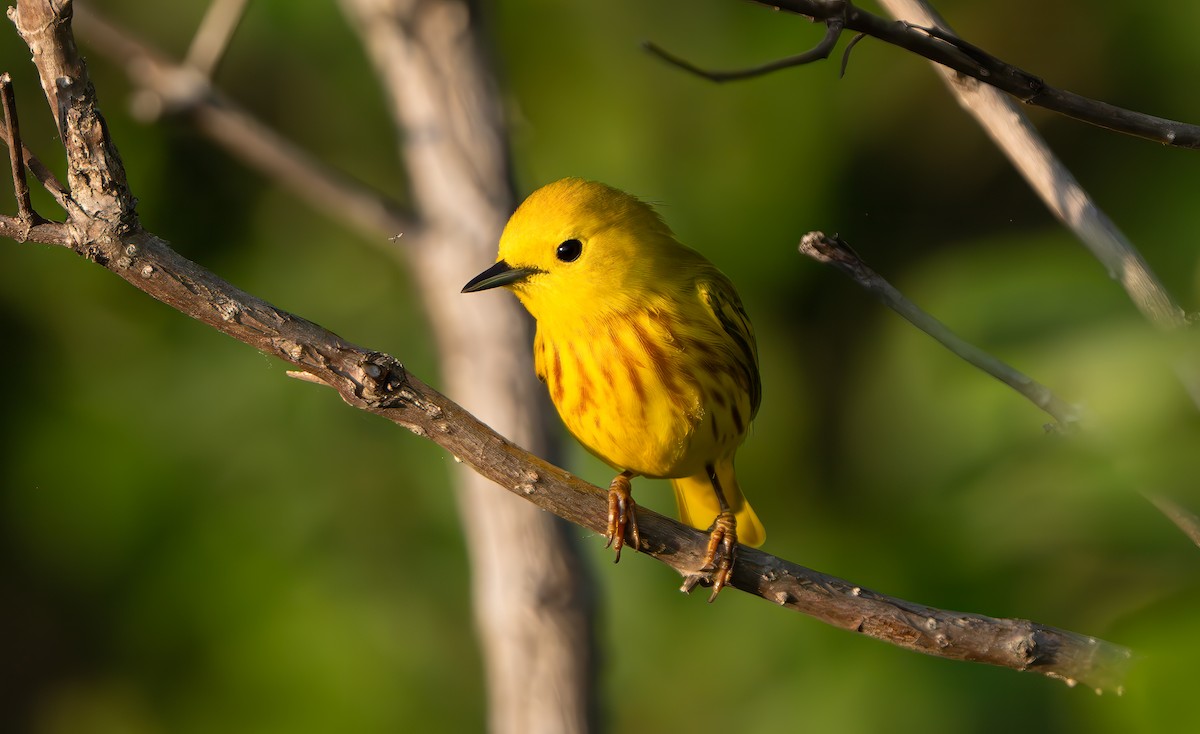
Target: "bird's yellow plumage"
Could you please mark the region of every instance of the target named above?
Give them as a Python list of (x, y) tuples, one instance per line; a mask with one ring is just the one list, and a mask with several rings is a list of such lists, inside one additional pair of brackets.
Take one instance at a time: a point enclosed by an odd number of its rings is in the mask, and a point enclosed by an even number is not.
[(734, 457), (760, 404), (761, 390), (754, 333), (732, 283), (700, 254), (681, 244), (649, 204), (604, 184), (571, 178), (552, 183), (534, 192), (514, 213), (501, 236), (497, 263), (463, 288), (469, 292), (503, 285), (513, 291), (537, 321), (534, 364), (567, 428), (588, 450), (621, 472), (610, 490), (610, 540), (620, 552), (627, 520), (637, 545), (638, 538), (628, 479), (637, 476), (671, 479), (682, 521), (712, 531), (707, 560), (716, 592), (728, 580), (736, 541), (758, 546), (766, 538), (762, 525), (741, 492), (734, 471)]

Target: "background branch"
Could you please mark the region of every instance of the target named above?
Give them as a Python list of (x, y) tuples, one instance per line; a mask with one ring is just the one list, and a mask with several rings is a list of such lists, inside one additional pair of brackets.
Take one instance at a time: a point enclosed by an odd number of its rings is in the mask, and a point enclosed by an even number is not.
[[(491, 426), (538, 455), (554, 458), (559, 454), (558, 423), (546, 406), (545, 390), (534, 376), (530, 322), (516, 301), (464, 303), (453, 283), (469, 279), (478, 264), (494, 260), (497, 235), (515, 205), (503, 112), (488, 63), (477, 40), (472, 6), (466, 2), (382, 2), (378, 0), (341, 0), (341, 6), (366, 51), (399, 134), (398, 156), (408, 175), (409, 191), (425, 231), (402, 242), (437, 342), (446, 389)], [(459, 474), (458, 510), (468, 539), (475, 620), (481, 634), (487, 668), (489, 724), (494, 733), (584, 731), (594, 726), (597, 717), (593, 579), (582, 561), (574, 528), (496, 491), (489, 478), (463, 469)]]
[(1172, 499), (1157, 493), (1149, 492), (1143, 492), (1144, 496), (1162, 512), (1181, 531), (1198, 546), (1200, 546), (1200, 517)]
[(162, 109), (183, 116), (222, 148), (291, 192), (310, 206), (360, 232), (367, 242), (384, 249), (391, 258), (401, 254), (388, 244), (388, 238), (404, 232), (411, 240), (421, 229), (420, 223), (400, 205), (319, 161), (246, 112), (239, 105), (212, 88), (210, 81), (183, 64), (173, 63), (161, 53), (87, 6), (76, 8), (75, 26), (81, 38), (94, 50), (122, 65), (136, 86), (137, 116), (144, 120), (156, 119)]
[[(1093, 125), (1172, 146), (1193, 149), (1200, 148), (1200, 126), (1128, 110), (1050, 86), (1040, 78), (1003, 61), (966, 42), (948, 41), (951, 36), (923, 31), (921, 25), (934, 25), (911, 16), (902, 23), (892, 22), (864, 10), (845, 0), (754, 0), (760, 5), (801, 15), (817, 22), (844, 24), (845, 30), (858, 32), (915, 53), (949, 70), (965, 75), (1013, 96), (1027, 104), (1044, 108)], [(702, 71), (689, 62), (682, 66), (708, 78), (727, 76), (721, 72)], [(763, 65), (769, 70), (797, 65), (793, 63)]]
[[(978, 369), (1006, 384), (1057, 421), (1056, 428), (1071, 430), (1081, 421), (1078, 409), (1060, 399), (1049, 388), (959, 337), (938, 320), (920, 308), (865, 263), (849, 245), (836, 236), (830, 237), (820, 232), (810, 232), (803, 237), (799, 245), (800, 253), (816, 261), (836, 268), (923, 332), (935, 339), (953, 353)], [(1157, 493), (1141, 492), (1144, 496), (1194, 542), (1200, 545), (1200, 519), (1176, 502)]]

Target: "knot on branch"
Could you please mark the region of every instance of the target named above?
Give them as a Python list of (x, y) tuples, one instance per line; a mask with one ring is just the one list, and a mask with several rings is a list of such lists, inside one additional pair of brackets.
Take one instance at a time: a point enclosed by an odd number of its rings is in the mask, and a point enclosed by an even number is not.
[(361, 374), (355, 394), (372, 408), (382, 409), (407, 407), (415, 401), (418, 396), (409, 388), (409, 380), (407, 371), (399, 361), (387, 354), (378, 352), (368, 352), (358, 365)]
[(1025, 670), (1038, 664), (1043, 655), (1040, 649), (1036, 631), (1031, 630), (1026, 634), (1016, 637), (1013, 642), (1012, 649), (1020, 664), (1020, 669)]

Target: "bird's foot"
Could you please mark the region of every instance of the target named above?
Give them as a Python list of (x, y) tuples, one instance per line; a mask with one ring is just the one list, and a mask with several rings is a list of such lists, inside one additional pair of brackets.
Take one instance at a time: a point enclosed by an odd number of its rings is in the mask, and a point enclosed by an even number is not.
[(640, 546), (640, 538), (636, 516), (636, 506), (631, 493), (631, 473), (623, 472), (613, 479), (608, 490), (608, 524), (606, 535), (607, 539), (606, 548), (611, 547), (615, 550), (614, 563), (619, 562), (622, 548), (625, 542), (626, 528), (629, 529), (632, 545), (636, 551)]
[(709, 529), (709, 539), (700, 571), (708, 574), (712, 585), (712, 591), (708, 602), (712, 603), (729, 581), (736, 558), (737, 544), (736, 519), (732, 513), (726, 510), (719, 514)]

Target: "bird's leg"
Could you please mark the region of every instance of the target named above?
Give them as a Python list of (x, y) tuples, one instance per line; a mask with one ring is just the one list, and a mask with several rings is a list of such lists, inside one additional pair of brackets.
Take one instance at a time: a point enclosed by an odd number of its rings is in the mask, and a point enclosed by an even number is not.
[(615, 551), (614, 563), (619, 562), (621, 550), (624, 545), (626, 528), (629, 528), (633, 547), (636, 551), (640, 546), (640, 538), (635, 510), (636, 506), (631, 493), (631, 479), (635, 474), (627, 469), (613, 479), (608, 490), (608, 525), (606, 535), (608, 541), (605, 547), (613, 547)]
[(715, 519), (709, 529), (710, 534), (701, 570), (711, 573), (712, 583), (712, 590), (709, 600), (710, 604), (729, 581), (736, 558), (737, 541), (736, 521), (722, 490), (714, 465), (710, 463), (705, 466), (721, 511)]

